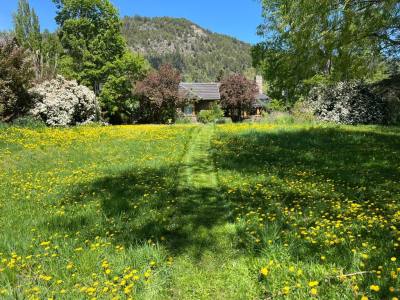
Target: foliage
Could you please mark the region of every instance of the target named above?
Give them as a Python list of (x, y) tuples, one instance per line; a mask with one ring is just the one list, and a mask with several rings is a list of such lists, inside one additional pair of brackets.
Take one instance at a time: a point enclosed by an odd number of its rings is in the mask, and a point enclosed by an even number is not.
[(163, 64), (171, 64), (181, 72), (184, 81), (205, 82), (215, 81), (221, 72), (225, 75), (232, 73), (246, 73), (251, 67), (250, 45), (227, 36), (210, 32), (185, 19), (180, 19), (164, 17), (160, 18), (137, 17), (124, 17), (122, 31), (130, 48), (142, 54), (149, 60), (153, 67), (157, 69)]
[(46, 81), (36, 86), (30, 90), (35, 102), (34, 106), (30, 112), (31, 115), (41, 119), (49, 125), (54, 126), (63, 126), (81, 124), (91, 122), (96, 120), (98, 116), (98, 104), (94, 93), (88, 88), (82, 85), (78, 85), (76, 81), (68, 81), (59, 75), (56, 79), (50, 81)]
[(284, 112), (282, 111), (287, 111), (287, 107), (283, 100), (275, 99), (271, 99), (267, 104), (266, 109), (269, 111), (279, 111)]
[(262, 123), (274, 124), (283, 125), (289, 125), (295, 123), (295, 119), (293, 115), (292, 115), (288, 112), (277, 111), (273, 111), (269, 113), (265, 113), (263, 116)]
[(32, 104), (28, 91), (34, 75), (32, 69), (32, 65), (25, 50), (17, 45), (17, 41), (14, 39), (4, 38), (0, 40), (0, 121), (10, 121), (15, 118), (24, 114), (28, 111)]
[[(270, 95), (275, 98), (282, 98), (292, 102), (296, 101), (301, 95), (306, 95), (310, 87), (310, 83), (317, 81), (334, 82), (356, 79), (378, 79), (386, 72), (387, 67), (384, 62), (384, 56), (398, 54), (400, 23), (400, 7), (397, 0), (377, 1), (336, 1), (326, 0), (320, 1), (308, 0), (304, 1), (288, 0), (263, 0), (263, 13), (265, 17), (265, 23), (259, 27), (259, 33), (265, 38), (265, 42), (259, 44), (253, 48), (252, 53), (254, 65), (262, 69), (265, 77), (270, 85)], [(387, 47), (390, 43), (394, 46), (392, 51)]]
[(318, 119), (325, 121), (330, 121), (345, 124), (383, 124), (386, 122), (385, 117), (385, 104), (382, 98), (377, 96), (367, 84), (359, 82), (340, 82), (333, 85), (323, 85), (313, 88), (309, 96), (310, 105)]
[(400, 297), (399, 243), (400, 199), (399, 168), (400, 128), (373, 126), (312, 125), (230, 124), (214, 126), (123, 126), (28, 129), (24, 128), (3, 128), (0, 132), (0, 161), (3, 167), (0, 173), (0, 270), (0, 297), (6, 299), (22, 298), (89, 299), (131, 298), (138, 299), (272, 299), (360, 299), (363, 295), (373, 300)]
[(132, 124), (137, 116), (137, 112), (139, 105), (139, 100), (134, 91), (136, 82), (143, 79), (150, 68), (147, 61), (142, 56), (128, 52), (114, 62), (106, 64), (107, 73), (111, 74), (107, 79), (102, 88), (101, 93), (99, 98), (106, 118), (113, 124), (129, 123)]
[(314, 112), (306, 99), (300, 99), (300, 100), (296, 102), (293, 106), (291, 110), (291, 114), (297, 122), (304, 123), (314, 123), (317, 121), (315, 115), (314, 117)]
[(218, 104), (214, 103), (211, 108), (210, 110), (204, 110), (200, 111), (197, 117), (198, 121), (202, 123), (212, 123), (217, 121), (224, 117), (224, 112)]
[(29, 49), (35, 51), (40, 49), (41, 39), (39, 19), (34, 9), (31, 9), (28, 0), (18, 0), (18, 11), (14, 14), (15, 36), (18, 41), (24, 48)]
[(54, 78), (56, 76), (59, 59), (59, 57), (63, 50), (56, 34), (45, 31), (41, 34), (38, 16), (33, 8), (31, 9), (27, 0), (19, 0), (17, 12), (14, 14), (15, 36), (21, 46), (30, 50), (30, 54), (32, 58), (35, 74), (36, 81), (41, 81)]
[(385, 120), (386, 124), (395, 125), (400, 125), (400, 72), (386, 79), (371, 85), (372, 90), (377, 96), (383, 100), (385, 107)]
[(216, 124), (230, 124), (232, 123), (232, 119), (229, 117), (224, 117), (222, 118), (218, 118), (220, 119), (216, 120)]
[(46, 123), (44, 123), (41, 119), (33, 117), (34, 116), (27, 116), (19, 117), (12, 122), (12, 125), (19, 127), (33, 128), (34, 129), (38, 128), (42, 128), (46, 127)]
[(235, 74), (227, 77), (222, 80), (220, 88), (221, 98), (221, 107), (229, 112), (231, 117), (235, 121), (241, 120), (243, 112), (250, 110), (252, 106), (255, 101), (258, 94), (259, 90), (255, 82), (251, 81), (247, 79), (243, 76), (239, 74)]
[(140, 99), (140, 115), (139, 117), (142, 122), (147, 122), (166, 123), (170, 120), (174, 121), (177, 116), (177, 108), (181, 105), (183, 100), (179, 98), (179, 85), (181, 81), (181, 77), (179, 71), (175, 69), (170, 65), (162, 65), (159, 70), (150, 72), (145, 79), (137, 83), (136, 88), (136, 92)]
[(58, 9), (56, 19), (59, 28), (58, 33), (60, 40), (65, 52), (61, 62), (63, 74), (70, 78), (76, 79), (80, 83), (90, 87), (98, 92), (101, 83), (107, 80), (108, 75), (105, 69), (109, 62), (113, 62), (122, 57), (126, 50), (126, 46), (119, 29), (121, 25), (117, 11), (109, 0), (54, 0)]

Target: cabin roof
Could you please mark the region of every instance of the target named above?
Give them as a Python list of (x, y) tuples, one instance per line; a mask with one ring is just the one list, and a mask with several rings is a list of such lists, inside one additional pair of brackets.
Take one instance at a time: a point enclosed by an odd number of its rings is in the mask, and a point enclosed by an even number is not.
[(219, 90), (220, 84), (218, 83), (188, 83), (182, 82), (179, 87), (182, 94), (189, 97), (201, 100), (220, 100), (221, 98)]
[[(220, 90), (219, 92), (220, 87), (220, 83), (190, 83), (182, 82), (179, 86), (180, 95), (189, 99), (204, 100), (221, 100)], [(258, 94), (255, 102), (253, 107), (257, 108), (260, 107), (264, 107), (269, 100), (269, 97), (264, 94)]]

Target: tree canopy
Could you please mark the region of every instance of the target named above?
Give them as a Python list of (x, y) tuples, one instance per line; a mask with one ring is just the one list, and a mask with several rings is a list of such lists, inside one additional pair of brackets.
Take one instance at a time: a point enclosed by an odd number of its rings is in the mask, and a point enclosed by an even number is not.
[(59, 26), (59, 37), (66, 54), (63, 59), (63, 73), (69, 77), (75, 78), (81, 83), (89, 86), (98, 91), (100, 83), (106, 79), (108, 75), (104, 69), (108, 63), (120, 58), (126, 50), (126, 45), (120, 31), (121, 24), (117, 10), (108, 0), (54, 0), (58, 9), (56, 21)]
[(182, 104), (182, 100), (179, 96), (179, 85), (181, 80), (181, 76), (178, 70), (174, 69), (172, 66), (167, 64), (168, 65), (162, 65), (158, 71), (154, 71), (148, 74), (148, 76), (142, 81), (138, 82), (136, 88), (137, 94), (141, 97), (140, 110), (142, 121), (148, 122), (165, 123), (169, 121), (169, 120), (174, 121), (176, 117), (176, 109)]
[(5, 38), (1, 38), (0, 43), (0, 121), (10, 121), (26, 113), (33, 103), (28, 93), (32, 80), (34, 76), (31, 63), (27, 56), (26, 50), (18, 45), (16, 39)]
[(240, 120), (242, 117), (242, 113), (251, 109), (252, 105), (255, 101), (258, 93), (258, 88), (256, 83), (247, 79), (242, 75), (238, 74), (234, 74), (224, 78), (221, 82), (220, 90), (221, 96), (221, 106), (226, 110), (228, 110), (233, 120)]
[(400, 38), (400, 3), (396, 0), (323, 0), (319, 1), (309, 0), (263, 0), (263, 13), (265, 21), (259, 28), (259, 34), (264, 37), (265, 41), (255, 46), (252, 51), (254, 65), (261, 69), (270, 84), (270, 94), (274, 97), (293, 100), (308, 91), (309, 86), (316, 82), (349, 80), (354, 79), (374, 80), (380, 78), (386, 71), (385, 60), (388, 56), (393, 57), (399, 55)]

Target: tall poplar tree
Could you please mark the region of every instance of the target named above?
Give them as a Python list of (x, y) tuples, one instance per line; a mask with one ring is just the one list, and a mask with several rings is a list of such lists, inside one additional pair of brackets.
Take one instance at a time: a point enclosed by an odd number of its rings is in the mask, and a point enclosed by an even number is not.
[(14, 28), (15, 36), (19, 44), (24, 48), (30, 51), (30, 55), (32, 59), (34, 68), (36, 81), (40, 81), (52, 78), (57, 74), (58, 59), (62, 50), (60, 43), (56, 35), (47, 31), (41, 32), (39, 19), (34, 9), (30, 7), (28, 0), (19, 0), (17, 12), (14, 15)]

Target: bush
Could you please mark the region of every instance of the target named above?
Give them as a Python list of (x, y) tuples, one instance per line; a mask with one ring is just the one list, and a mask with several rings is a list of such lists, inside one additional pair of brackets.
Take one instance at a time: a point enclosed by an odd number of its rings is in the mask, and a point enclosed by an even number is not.
[(293, 124), (295, 121), (293, 116), (288, 113), (284, 112), (271, 112), (273, 113), (265, 114), (264, 117), (263, 122), (270, 123), (285, 125), (288, 124)]
[(394, 75), (388, 78), (374, 84), (372, 86), (373, 92), (383, 99), (385, 106), (385, 119), (387, 124), (392, 125), (400, 125), (400, 74)]
[(269, 101), (266, 107), (267, 111), (278, 111), (283, 112), (287, 110), (287, 107), (285, 103), (281, 100), (275, 99), (271, 99), (273, 100)]
[(343, 124), (385, 124), (385, 105), (383, 99), (374, 93), (370, 86), (360, 82), (340, 82), (336, 84), (320, 86), (313, 88), (309, 95), (308, 101), (312, 110), (319, 120), (330, 121)]
[(29, 95), (28, 91), (34, 76), (31, 62), (28, 58), (28, 53), (18, 45), (15, 39), (0, 37), (0, 117), (0, 121), (8, 122), (24, 114), (31, 108), (32, 100)]
[(291, 110), (291, 113), (295, 120), (296, 121), (302, 123), (312, 123), (316, 121), (316, 119), (313, 113), (313, 111), (308, 102), (303, 100), (300, 100), (295, 103)]
[(192, 119), (191, 119), (187, 117), (178, 117), (175, 122), (177, 124), (188, 124), (192, 123)]
[(41, 128), (46, 127), (46, 124), (40, 119), (36, 118), (32, 116), (23, 116), (25, 117), (21, 117), (14, 120), (12, 124), (19, 127), (37, 128)]
[(30, 92), (35, 101), (34, 108), (29, 112), (33, 116), (41, 119), (47, 124), (53, 126), (62, 126), (82, 124), (98, 120), (99, 107), (94, 93), (88, 88), (82, 85), (78, 85), (76, 81), (68, 81), (59, 75), (56, 79), (44, 82), (31, 89)]
[(232, 119), (229, 117), (223, 117), (225, 118), (220, 118), (215, 121), (216, 124), (229, 124), (233, 123)]
[(220, 106), (216, 104), (213, 104), (212, 108), (209, 110), (202, 110), (198, 115), (198, 121), (202, 123), (210, 123), (215, 122), (220, 119), (224, 116), (224, 113)]

